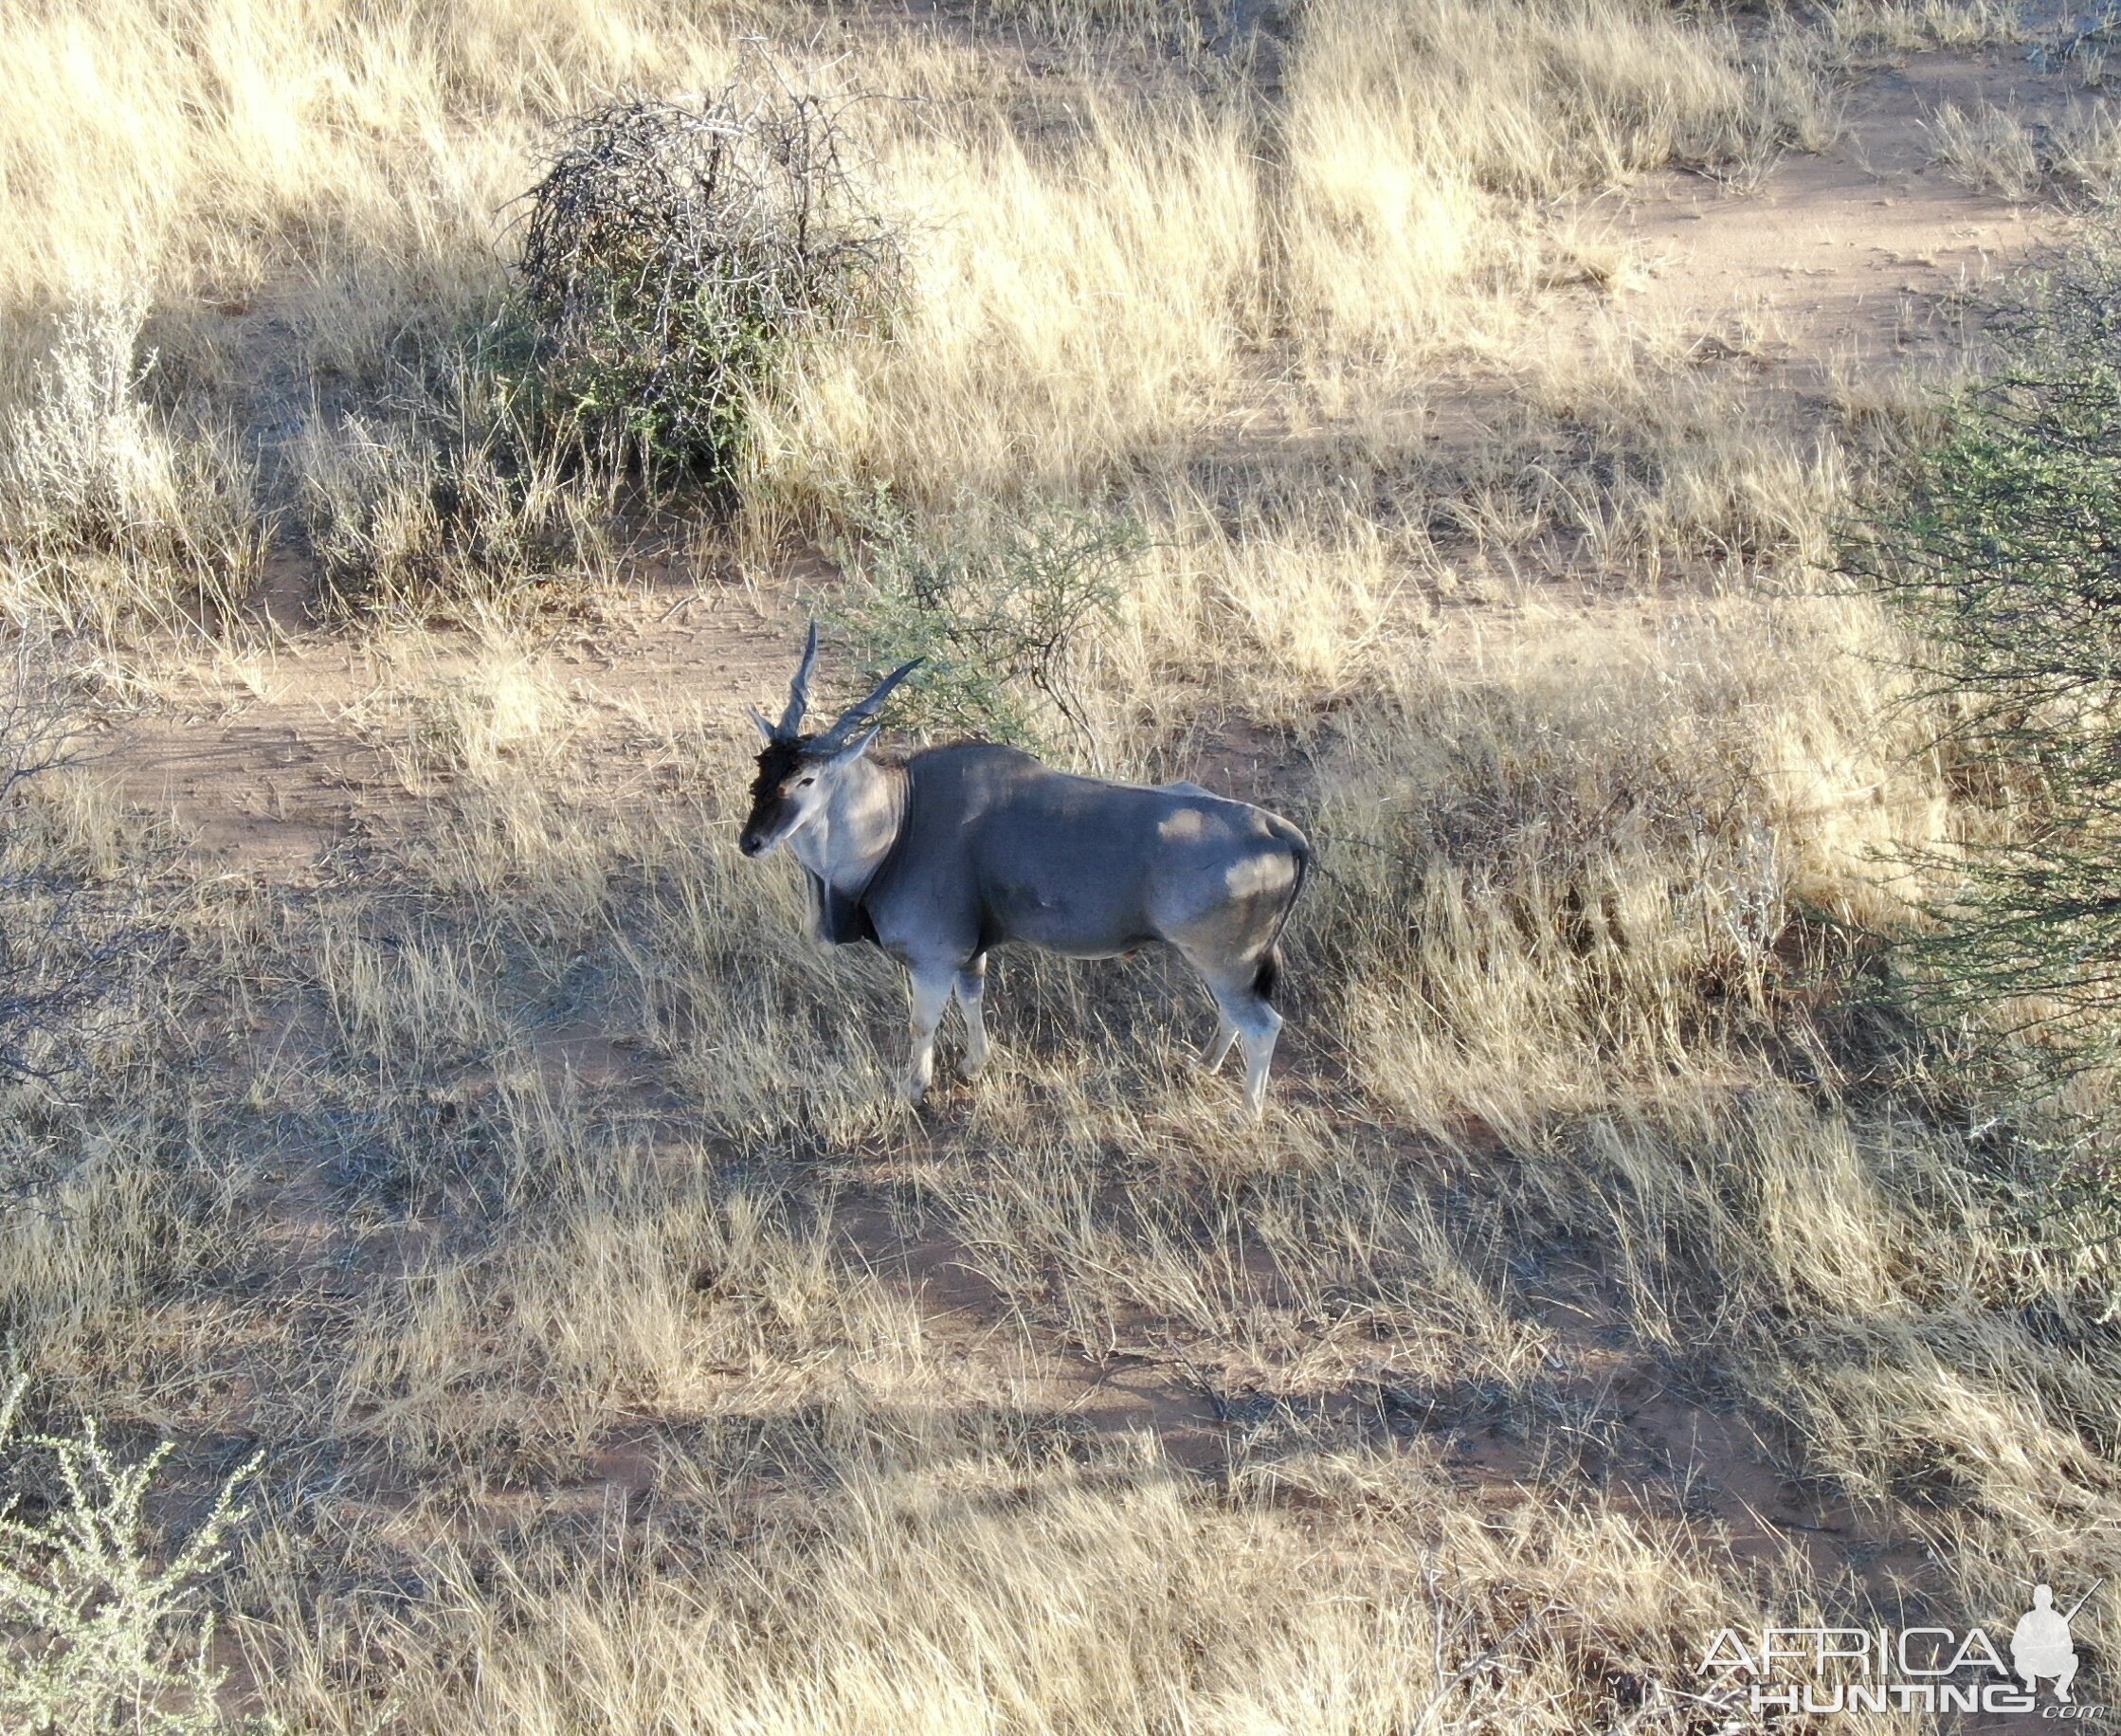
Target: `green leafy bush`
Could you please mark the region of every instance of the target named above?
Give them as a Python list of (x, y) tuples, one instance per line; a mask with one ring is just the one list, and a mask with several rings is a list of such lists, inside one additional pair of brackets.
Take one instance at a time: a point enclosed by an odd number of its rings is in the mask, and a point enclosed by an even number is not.
[(914, 657), (927, 660), (917, 680), (901, 690), (901, 714), (911, 726), (935, 732), (973, 734), (1031, 747), (1053, 747), (1068, 736), (1086, 748), (1094, 743), (1084, 687), (1086, 660), (1097, 631), (1113, 621), (1126, 567), (1143, 546), (1142, 529), (1131, 519), (1051, 507), (952, 534), (926, 530), (881, 494), (853, 515), (861, 542), (846, 557), (856, 580), (824, 610), (868, 671), (878, 675)]
[(2121, 1024), (2121, 256), (2110, 232), (2032, 284), (1996, 316), (1993, 368), (1941, 407), (1942, 433), (1908, 464), (1850, 539), (1843, 564), (1894, 605), (1913, 630), (1923, 694), (1943, 720), (1936, 745), (1972, 824), (1960, 859), (1931, 864), (1941, 885), (1903, 949), (1929, 1011), (1989, 1042), (1998, 1038), (2019, 1070), (2029, 1064), (2053, 1086), (2103, 1066)]
[(1939, 924), (1918, 946), (1943, 969), (1943, 985), (1982, 1000), (2024, 995), (2040, 1024), (2101, 1022), (2121, 1008), (2121, 261), (2102, 244), (2046, 280), (1998, 321), (1998, 368), (1946, 405), (1944, 435), (1910, 461), (1899, 491), (1880, 506), (1850, 548), (1848, 565), (1893, 602), (1917, 632), (1926, 687), (1947, 717), (1944, 739), (1963, 794), (1987, 804), (2006, 823), (2002, 835), (1969, 853), (1967, 885), (1931, 905)]

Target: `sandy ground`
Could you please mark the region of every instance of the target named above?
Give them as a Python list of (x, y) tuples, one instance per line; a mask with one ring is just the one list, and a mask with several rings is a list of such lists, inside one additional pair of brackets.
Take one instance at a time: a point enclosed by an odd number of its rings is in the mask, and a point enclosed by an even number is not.
[(1959, 298), (2036, 249), (2055, 208), (1970, 193), (1932, 162), (1931, 118), (1947, 103), (1969, 110), (1986, 99), (2029, 117), (2060, 112), (2071, 99), (2061, 79), (2034, 73), (2020, 51), (2002, 49), (1980, 55), (1932, 53), (1875, 75), (1847, 96), (1844, 137), (1824, 154), (1785, 158), (1755, 193), (1732, 195), (1699, 176), (1669, 177), (1631, 193), (1615, 225), (1649, 263), (1650, 282), (1640, 294), (1646, 310), (1692, 315), (1712, 330), (1716, 319), (1741, 314), (1760, 316), (1780, 362), (1799, 374), (1822, 370), (1838, 355), (1875, 365), (1939, 341), (1939, 322), (1955, 323)]

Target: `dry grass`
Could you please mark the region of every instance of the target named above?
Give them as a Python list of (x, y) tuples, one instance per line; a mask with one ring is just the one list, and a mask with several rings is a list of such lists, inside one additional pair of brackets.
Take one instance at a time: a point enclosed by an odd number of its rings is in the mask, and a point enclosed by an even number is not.
[(2012, 199), (2024, 199), (2039, 185), (2041, 168), (2032, 136), (2015, 114), (1984, 102), (1969, 113), (1949, 103), (1940, 108), (1932, 123), (1937, 159), (1959, 182), (1976, 190)]
[(1937, 48), (1966, 48), (2021, 41), (2029, 30), (2024, 10), (2004, 0), (1844, 0), (1821, 20), (1824, 35), (1836, 54), (1863, 56)]
[[(1766, 20), (1611, 0), (1324, 0), (1248, 39), (1177, 0), (1011, 0), (930, 25), (767, 6), (98, 4), (0, 21), (8, 254), (0, 282), (0, 604), (83, 661), (82, 724), (209, 678), (239, 717), (351, 645), (368, 672), (326, 719), (378, 769), (360, 821), (302, 873), (209, 865), (179, 832), (138, 823), (94, 763), (39, 782), (9, 836), (90, 884), (150, 892), (163, 945), (139, 970), (140, 1021), (100, 1029), (89, 1087), (0, 1097), (0, 1308), (37, 1417), (178, 1440), (167, 1498), (177, 1520), (259, 1446), (266, 1468), (217, 1578), (230, 1712), (305, 1731), (1701, 1729), (1699, 1650), (1724, 1623), (2010, 1619), (2031, 1583), (2113, 1572), (2121, 1381), (2105, 1249), (2025, 1208), (2040, 1180), (1895, 1004), (1866, 931), (1898, 919), (1895, 854), (1961, 824), (1892, 672), (1889, 624), (1817, 581), (1853, 477), (1921, 419), (1906, 378), (1835, 357), (1820, 408), (1770, 377), (1789, 339), (1764, 306), (1715, 326), (1634, 306), (1635, 262), (1578, 201), (1677, 165), (1745, 192), (1841, 126), (1838, 77), (1864, 55), (2003, 34), (1996, 8), (1877, 5)], [(621, 90), (721, 89), (753, 31), (802, 83), (916, 99), (860, 105), (911, 281), (889, 335), (835, 337), (761, 401), (741, 513), (680, 527), (680, 542), (770, 605), (793, 588), (783, 556), (855, 538), (879, 493), (940, 543), (1050, 505), (1133, 517), (1150, 535), (1082, 671), (1095, 759), (1246, 787), (1307, 826), (1320, 868), (1293, 937), (1289, 1059), (1264, 1127), (1232, 1133), (1227, 1088), (1190, 1065), (1208, 1016), (1164, 965), (997, 961), (992, 1075), (918, 1116), (889, 1094), (904, 1004), (884, 960), (802, 941), (798, 889), (734, 852), (752, 692), (591, 694), (577, 664), (644, 528), (624, 489), (540, 452), (476, 363), (507, 288), (508, 217), (549, 120)], [(232, 619), (273, 549), (362, 615), (296, 644)], [(1952, 172), (1994, 180), (2018, 121), (2003, 110), (1938, 125)], [(2088, 186), (2112, 152), (2092, 110), (2067, 133)], [(2116, 1631), (2095, 1599), (2077, 1634), (2101, 1657)]]
[(934, 244), (915, 256), (920, 290), (897, 344), (840, 354), (814, 369), (775, 412), (762, 462), (762, 499), (797, 513), (859, 482), (934, 501), (964, 489), (984, 498), (1091, 488), (1119, 472), (1177, 469), (1266, 365), (1332, 387), (1355, 364), (1367, 377), (1454, 353), (1513, 353), (1523, 341), (1524, 291), (1569, 269), (1571, 235), (1539, 217), (1537, 203), (1678, 162), (1745, 180), (1786, 147), (1816, 147), (1833, 135), (1831, 93), (1804, 38), (1779, 32), (1755, 45), (1717, 27), (1680, 30), (1654, 9), (1583, 0), (1496, 9), (1438, 0), (1415, 6), (1336, 5), (1313, 13), (1286, 56), (1284, 102), (1270, 116), (1211, 85), (1144, 95), (1099, 94), (1066, 141), (1021, 139), (1008, 123), (1006, 89), (989, 113), (959, 103), (945, 126), (909, 131), (888, 149), (894, 190)]
[(2121, 164), (2121, 146), (2112, 118), (2101, 104), (2073, 101), (2053, 125), (2036, 132), (2009, 111), (1985, 101), (1967, 112), (1949, 103), (1940, 107), (1931, 126), (1936, 160), (1952, 178), (1975, 191), (2013, 200), (2026, 200), (2047, 188), (2096, 204), (2111, 198)]

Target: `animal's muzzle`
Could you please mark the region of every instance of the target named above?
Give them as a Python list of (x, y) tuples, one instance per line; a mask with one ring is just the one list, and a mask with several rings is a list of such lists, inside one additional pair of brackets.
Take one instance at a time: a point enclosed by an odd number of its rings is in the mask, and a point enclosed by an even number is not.
[(739, 835), (738, 846), (741, 853), (748, 858), (756, 857), (765, 845), (766, 841), (762, 833), (748, 828)]

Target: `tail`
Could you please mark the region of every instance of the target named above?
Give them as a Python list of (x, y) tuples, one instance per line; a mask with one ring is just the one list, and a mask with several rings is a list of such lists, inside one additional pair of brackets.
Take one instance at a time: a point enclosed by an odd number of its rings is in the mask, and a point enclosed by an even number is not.
[(1252, 993), (1272, 1004), (1280, 981), (1282, 964), (1278, 944), (1271, 946), (1260, 961), (1252, 985)]
[(1296, 867), (1296, 877), (1286, 904), (1276, 926), (1274, 936), (1260, 961), (1252, 985), (1252, 992), (1271, 1004), (1281, 980), (1282, 963), (1278, 943), (1302, 891), (1313, 853), (1307, 840), (1293, 826), (1287, 826), (1285, 841), (1289, 844)]

